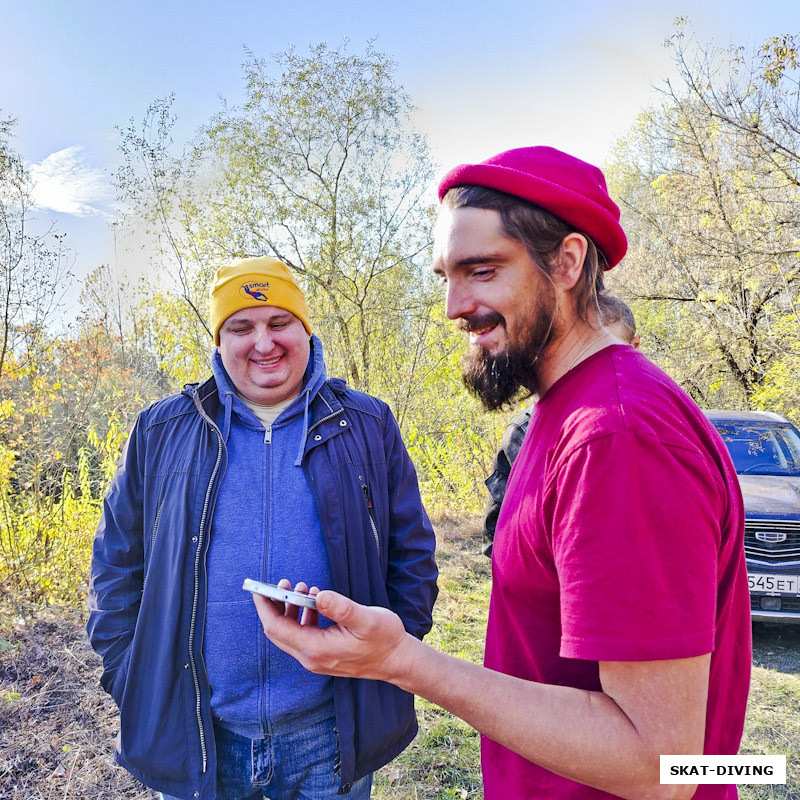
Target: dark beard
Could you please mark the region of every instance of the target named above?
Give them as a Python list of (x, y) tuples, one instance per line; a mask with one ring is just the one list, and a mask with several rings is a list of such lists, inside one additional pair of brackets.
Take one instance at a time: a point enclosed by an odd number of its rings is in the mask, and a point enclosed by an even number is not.
[[(497, 410), (517, 399), (521, 399), (522, 389), (527, 390), (528, 396), (540, 393), (540, 383), (538, 375), (538, 366), (542, 352), (555, 336), (554, 305), (547, 308), (539, 307), (530, 323), (525, 326), (525, 334), (522, 340), (509, 344), (506, 351), (493, 355), (478, 346), (471, 346), (462, 360), (462, 378), (468, 389), (479, 398), (486, 409), (490, 411)], [(505, 321), (499, 314), (488, 317), (461, 320), (458, 326), (465, 330), (479, 328), (494, 321), (505, 326)]]

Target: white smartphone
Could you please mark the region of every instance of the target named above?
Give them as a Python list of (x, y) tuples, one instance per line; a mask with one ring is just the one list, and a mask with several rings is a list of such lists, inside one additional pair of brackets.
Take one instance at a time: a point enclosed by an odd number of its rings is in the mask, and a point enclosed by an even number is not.
[(293, 605), (316, 609), (316, 605), (314, 597), (309, 595), (282, 588), (278, 586), (249, 579), (245, 579), (242, 588), (247, 591), (258, 594), (265, 597)]

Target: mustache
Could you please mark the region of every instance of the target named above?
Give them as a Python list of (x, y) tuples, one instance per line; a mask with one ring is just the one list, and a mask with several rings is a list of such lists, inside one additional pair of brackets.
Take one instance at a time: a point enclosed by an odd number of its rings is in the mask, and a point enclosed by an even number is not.
[(482, 315), (476, 315), (460, 318), (456, 321), (455, 326), (457, 330), (464, 333), (500, 325), (505, 326), (505, 320), (503, 316), (496, 312), (492, 312)]

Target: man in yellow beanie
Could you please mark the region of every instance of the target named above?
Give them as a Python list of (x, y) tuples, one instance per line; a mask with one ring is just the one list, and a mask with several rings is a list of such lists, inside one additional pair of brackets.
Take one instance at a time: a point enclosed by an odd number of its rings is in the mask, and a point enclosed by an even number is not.
[(416, 475), (387, 404), (347, 388), (343, 380), (327, 379), (320, 340), (313, 334), (306, 299), (286, 265), (272, 258), (245, 258), (220, 267), (211, 293), (212, 378), (152, 405), (139, 415), (104, 505), (93, 552), (88, 633), (105, 666), (101, 681), (121, 710), (115, 760), (168, 800), (196, 798), (235, 800), (310, 798), (325, 800), (347, 793), (355, 800), (369, 798), (372, 772), (402, 752), (417, 732), (412, 696), (388, 683), (315, 676), (264, 638), (251, 596), (240, 588), (245, 577), (274, 583), (283, 577), (336, 590), (363, 604), (383, 606), (399, 615), (409, 633), (420, 638), (429, 630), (437, 590), (433, 532), (420, 500)]

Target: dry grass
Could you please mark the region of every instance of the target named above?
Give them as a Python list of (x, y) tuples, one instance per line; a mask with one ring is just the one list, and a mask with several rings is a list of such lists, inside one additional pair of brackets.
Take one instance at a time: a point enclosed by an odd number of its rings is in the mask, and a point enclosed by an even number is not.
[(112, 742), (116, 728), (115, 705), (99, 687), (99, 661), (89, 647), (84, 631), (85, 613), (81, 610), (58, 608), (36, 610), (35, 619), (27, 620), (0, 607), (0, 783), (0, 799), (43, 800), (135, 798), (139, 800), (156, 796), (112, 763)]
[[(99, 688), (99, 664), (84, 638), (85, 611), (65, 608), (38, 609), (27, 621), (0, 603), (0, 800), (151, 800), (156, 796), (112, 763), (112, 741), (117, 728), (114, 704)], [(743, 752), (788, 754), (788, 786), (740, 787), (740, 800), (800, 800), (800, 628), (755, 627), (754, 672)], [(406, 752), (376, 775), (374, 800), (473, 800), (481, 797), (478, 735), (450, 713), (418, 700), (421, 733)], [(480, 554), (479, 520), (475, 516), (439, 520), (436, 525), (439, 545), (441, 595), (435, 611), (435, 627), (428, 639), (433, 646), (474, 662), (481, 660), (490, 580), (489, 560)]]

